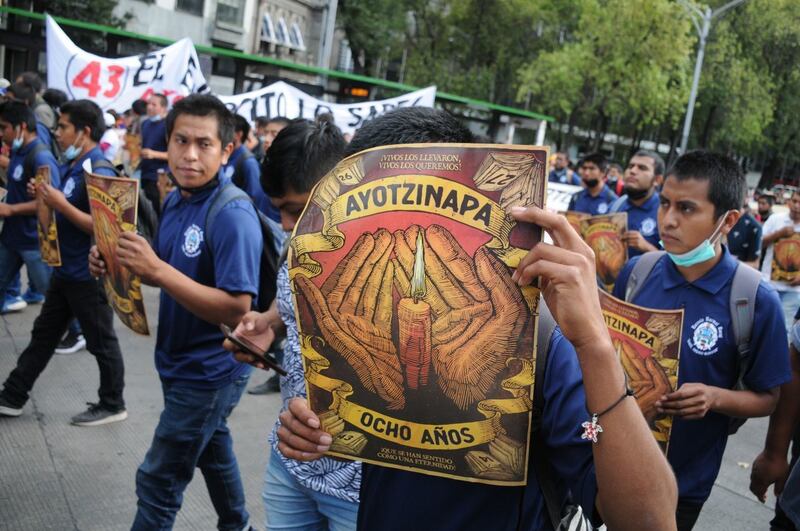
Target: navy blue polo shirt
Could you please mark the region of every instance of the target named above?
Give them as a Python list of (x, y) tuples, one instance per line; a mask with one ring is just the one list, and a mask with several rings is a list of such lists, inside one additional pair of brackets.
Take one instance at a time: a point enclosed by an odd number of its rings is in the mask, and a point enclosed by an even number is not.
[(742, 261), (751, 262), (759, 259), (761, 255), (762, 239), (762, 226), (751, 214), (745, 213), (740, 218), (727, 237), (728, 246), (732, 254)]
[[(11, 204), (25, 203), (32, 200), (27, 191), (27, 183), (35, 177), (35, 173), (38, 167), (46, 165), (50, 167), (51, 182), (58, 189), (60, 181), (60, 172), (56, 159), (48, 149), (41, 151), (35, 155), (26, 174), (24, 162), (26, 158), (36, 145), (42, 144), (46, 146), (39, 138), (35, 138), (32, 142), (12, 152), (7, 173), (7, 190), (6, 203)], [(18, 250), (34, 250), (39, 248), (36, 215), (16, 215), (5, 218), (0, 239), (7, 248)]]
[(586, 213), (593, 215), (600, 215), (607, 214), (611, 205), (618, 197), (608, 186), (604, 184), (599, 194), (593, 197), (586, 188), (572, 195), (568, 208), (569, 211), (574, 211)]
[(549, 182), (556, 182), (564, 184), (578, 185), (579, 187), (581, 184), (581, 180), (576, 173), (573, 173), (571, 178), (568, 177), (568, 168), (561, 169), (563, 170), (552, 169), (548, 177)]
[[(91, 235), (84, 232), (72, 223), (60, 212), (56, 212), (56, 217), (58, 236), (62, 265), (54, 269), (54, 276), (68, 281), (79, 282), (92, 280), (88, 267), (88, 255), (91, 244)], [(87, 159), (91, 160), (93, 168), (96, 160), (105, 160), (100, 147), (95, 147), (84, 155), (76, 159), (74, 163), (61, 166), (61, 190), (71, 205), (86, 213), (90, 213), (90, 207), (84, 179), (83, 164)], [(100, 167), (94, 170), (96, 174), (106, 176), (117, 176), (111, 168)]]
[[(357, 528), (382, 531), (428, 529), (440, 531), (480, 531), (547, 530), (552, 529), (530, 457), (527, 486), (509, 487), (480, 484), (426, 475), (363, 463)], [(581, 505), (588, 516), (593, 514), (597, 491), (591, 443), (581, 439), (581, 424), (590, 418), (585, 405), (585, 392), (576, 351), (556, 328), (551, 339), (544, 381), (544, 406), (540, 436), (545, 437), (550, 461), (557, 476), (556, 483), (571, 490), (574, 500)]]
[[(278, 222), (280, 221), (280, 213), (272, 204), (261, 185), (260, 178), (261, 170), (257, 160), (254, 156), (247, 158), (242, 165), (243, 178), (243, 189), (251, 198), (258, 209), (268, 217)], [(228, 177), (232, 179), (234, 175), (237, 164), (248, 148), (243, 145), (234, 150), (224, 168), (224, 174)]]
[[(659, 195), (657, 191), (654, 191), (652, 196), (640, 206), (635, 205), (624, 195), (620, 206), (615, 211), (628, 213), (628, 231), (639, 231), (646, 240), (657, 248), (660, 248), (659, 241), (660, 239), (657, 222), (657, 216), (659, 205)], [(629, 257), (638, 256), (643, 252), (633, 247), (629, 247), (628, 250)]]
[[(150, 118), (141, 122), (141, 129), (142, 149), (150, 149), (161, 152), (167, 152), (167, 144), (165, 120), (160, 118), (156, 119)], [(146, 180), (157, 180), (157, 173), (159, 169), (167, 170), (168, 166), (168, 162), (158, 159), (146, 159), (142, 158), (139, 167), (141, 174), (141, 179)]]
[[(234, 201), (225, 206), (218, 214), (213, 227), (206, 227), (205, 222), (208, 209), (224, 183), (230, 183), (229, 179), (222, 177), (219, 186), (184, 198), (176, 189), (167, 196), (154, 245), (157, 255), (186, 276), (204, 285), (218, 288), (230, 293), (249, 293), (255, 297), (258, 293), (259, 267), (263, 243), (258, 219), (252, 203), (246, 199)], [(162, 379), (202, 388), (218, 388), (224, 386), (248, 369), (248, 365), (237, 362), (222, 346), (224, 338), (217, 323), (208, 323), (195, 316), (162, 289), (161, 293), (155, 353), (155, 365)]]
[[(737, 265), (743, 268), (723, 245), (724, 255), (706, 275), (692, 283), (686, 281), (668, 256), (662, 256), (632, 302), (643, 307), (662, 309), (685, 309), (678, 377), (678, 385), (689, 382), (698, 382), (727, 389), (732, 389), (737, 380), (737, 349), (731, 323), (729, 304), (732, 279)], [(718, 474), (728, 437), (729, 417), (719, 413), (710, 412), (702, 419), (689, 421), (675, 416), (669, 444), (668, 459), (677, 476), (680, 499), (700, 504), (707, 499)], [(744, 377), (744, 383), (753, 391), (766, 391), (791, 380), (786, 334), (782, 309), (776, 291), (762, 280), (756, 295), (755, 316), (751, 338), (752, 367)], [(629, 275), (638, 257), (627, 263), (618, 278), (612, 295), (623, 299)]]

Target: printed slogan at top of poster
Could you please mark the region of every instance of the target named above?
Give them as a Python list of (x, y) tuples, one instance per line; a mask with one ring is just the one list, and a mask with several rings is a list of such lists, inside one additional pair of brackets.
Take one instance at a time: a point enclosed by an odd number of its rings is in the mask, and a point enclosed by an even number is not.
[(90, 99), (106, 110), (112, 109), (119, 112), (129, 109), (136, 99), (146, 99), (151, 93), (163, 93), (171, 102), (196, 92), (208, 92), (209, 88), (201, 71), (197, 55), (191, 39), (185, 38), (167, 47), (140, 55), (121, 58), (106, 58), (86, 52), (73, 43), (51, 16), (46, 17), (48, 87), (63, 90), (72, 99)]
[(534, 286), (521, 289), (510, 279), (514, 266), (542, 236), (539, 227), (516, 223), (507, 213), (515, 204), (544, 206), (547, 148), (523, 146), (429, 144), (380, 147), (344, 159), (318, 184), (294, 231), (289, 258), (309, 402), (333, 440), (330, 455), (467, 481), (516, 486), (526, 482), (535, 358), (534, 331), (537, 323), (539, 292)]

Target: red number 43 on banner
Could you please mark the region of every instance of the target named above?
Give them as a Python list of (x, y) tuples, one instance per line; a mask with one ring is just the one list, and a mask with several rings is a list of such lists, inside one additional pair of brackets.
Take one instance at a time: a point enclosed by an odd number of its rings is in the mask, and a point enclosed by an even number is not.
[[(102, 96), (106, 98), (115, 98), (119, 93), (121, 89), (121, 78), (125, 71), (122, 66), (110, 64), (105, 65), (106, 76), (103, 76), (102, 67), (100, 61), (91, 61), (73, 78), (71, 83), (73, 87), (84, 89), (88, 91), (88, 97), (95, 98), (104, 89)], [(101, 77), (106, 77), (105, 83), (101, 83)]]

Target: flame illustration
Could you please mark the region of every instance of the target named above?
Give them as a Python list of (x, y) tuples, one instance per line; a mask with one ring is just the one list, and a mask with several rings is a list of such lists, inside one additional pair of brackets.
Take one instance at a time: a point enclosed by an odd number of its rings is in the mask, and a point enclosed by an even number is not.
[(410, 291), (410, 295), (416, 303), (427, 294), (425, 279), (424, 248), (423, 230), (420, 230), (417, 234), (415, 256)]

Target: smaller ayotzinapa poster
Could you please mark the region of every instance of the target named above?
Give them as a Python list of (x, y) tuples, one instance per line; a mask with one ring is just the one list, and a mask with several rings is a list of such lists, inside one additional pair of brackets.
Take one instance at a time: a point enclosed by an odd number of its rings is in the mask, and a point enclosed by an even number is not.
[[(39, 194), (37, 194), (36, 204), (37, 210), (37, 230), (41, 255), (44, 262), (51, 267), (61, 266), (61, 259), (56, 220), (54, 209), (46, 204)], [(37, 188), (41, 185), (51, 185), (50, 167), (45, 165), (38, 167), (35, 177), (35, 183)]]
[(773, 254), (771, 276), (771, 280), (779, 282), (790, 283), (800, 277), (800, 233), (796, 232), (791, 236), (777, 240), (774, 245)]
[(106, 266), (107, 273), (103, 278), (105, 290), (110, 303), (120, 320), (133, 331), (143, 335), (150, 335), (141, 291), (141, 279), (120, 264), (117, 258), (116, 250), (120, 234), (125, 231), (136, 231), (139, 183), (138, 179), (108, 177), (90, 173), (87, 163), (84, 167), (85, 179), (92, 217), (95, 242)]
[(618, 276), (628, 257), (627, 248), (622, 238), (627, 229), (627, 212), (621, 212), (605, 215), (592, 216), (580, 220), (581, 236), (593, 250), (595, 255), (598, 283), (606, 292), (611, 292)]
[(684, 310), (658, 310), (645, 308), (625, 302), (599, 290), (602, 310), (609, 333), (628, 380), (629, 387), (634, 391), (637, 402), (662, 450), (667, 452), (672, 423), (672, 416), (657, 413), (655, 404), (663, 395), (674, 391), (677, 387)]
[(289, 262), (310, 407), (319, 415), (323, 428), (334, 437), (329, 455), (460, 480), (501, 485), (520, 485), (526, 483), (535, 359), (535, 344), (539, 291), (534, 287), (520, 288), (510, 279), (515, 266), (542, 235), (538, 226), (516, 223), (507, 212), (514, 205), (545, 205), (547, 148), (495, 145), (422, 144), (382, 147), (358, 153), (342, 161), (317, 186), (293, 233)]

